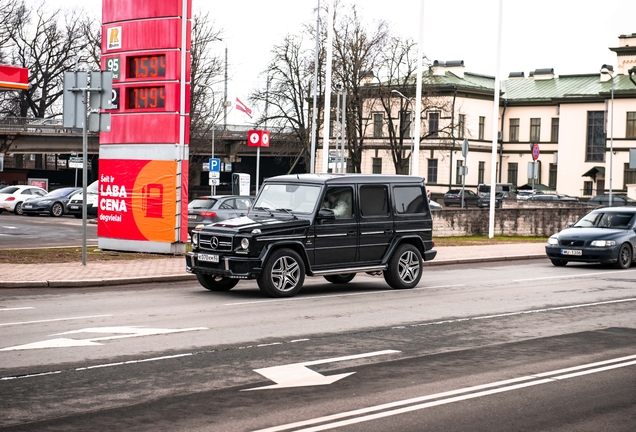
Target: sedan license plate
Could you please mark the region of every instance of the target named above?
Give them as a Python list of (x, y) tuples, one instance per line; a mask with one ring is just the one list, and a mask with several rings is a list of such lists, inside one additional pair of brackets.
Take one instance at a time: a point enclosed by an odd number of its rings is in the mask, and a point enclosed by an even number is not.
[(26, 204), (25, 205), (24, 203), (23, 208), (27, 209), (31, 209), (32, 207), (32, 205)]
[(188, 219), (193, 220), (197, 219), (197, 215), (195, 214), (190, 214), (189, 216), (188, 214)]
[(198, 254), (198, 260), (207, 262), (218, 263), (219, 261), (219, 255), (213, 254), (200, 254), (202, 253)]
[(70, 208), (68, 209), (75, 210), (79, 209), (79, 206), (76, 205), (72, 205), (68, 207)]
[(562, 255), (581, 256), (582, 256), (582, 251), (580, 250), (576, 250), (562, 249), (561, 252)]

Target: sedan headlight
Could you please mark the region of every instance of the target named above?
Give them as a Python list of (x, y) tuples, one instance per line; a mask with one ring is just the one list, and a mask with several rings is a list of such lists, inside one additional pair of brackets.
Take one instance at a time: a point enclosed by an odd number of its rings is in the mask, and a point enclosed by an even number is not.
[(245, 250), (247, 250), (249, 247), (249, 239), (247, 238), (242, 238), (240, 244), (241, 248)]
[(590, 245), (596, 247), (611, 247), (616, 245), (616, 242), (611, 240), (595, 240), (591, 242)]
[(547, 240), (548, 245), (558, 245), (559, 243), (558, 237), (556, 236), (552, 236)]

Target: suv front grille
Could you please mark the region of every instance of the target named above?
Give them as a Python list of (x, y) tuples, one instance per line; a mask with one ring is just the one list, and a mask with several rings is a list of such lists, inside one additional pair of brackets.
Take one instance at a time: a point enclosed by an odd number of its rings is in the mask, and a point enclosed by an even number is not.
[(228, 252), (232, 251), (232, 246), (233, 236), (221, 236), (205, 234), (201, 234), (199, 241), (199, 246), (201, 250), (216, 252)]

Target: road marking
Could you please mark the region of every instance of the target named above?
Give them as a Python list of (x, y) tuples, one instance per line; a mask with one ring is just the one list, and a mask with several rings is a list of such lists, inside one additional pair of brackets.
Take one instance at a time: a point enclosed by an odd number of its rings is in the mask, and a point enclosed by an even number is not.
[(304, 297), (298, 296), (291, 298), (273, 299), (242, 302), (224, 304), (224, 306), (230, 306), (245, 305), (278, 302), (288, 302), (295, 301), (319, 299), (332, 298), (345, 297), (366, 295), (390, 293), (403, 293), (411, 291), (422, 290), (427, 289), (450, 288), (466, 286), (466, 284), (457, 284), (455, 285), (447, 285), (424, 287), (415, 288), (407, 290), (388, 290), (367, 292), (359, 293), (341, 294), (318, 296), (314, 296)]
[(520, 279), (513, 280), (513, 282), (521, 282), (542, 280), (559, 279), (575, 278), (593, 276), (597, 276), (601, 275), (605, 276), (612, 275), (622, 275), (622, 274), (636, 271), (636, 270), (623, 270), (619, 272), (600, 272), (580, 274), (543, 277), (536, 278)]
[(432, 322), (397, 326), (391, 327), (395, 329), (400, 329), (412, 327), (417, 327), (437, 325), (470, 321), (507, 317), (529, 314), (549, 312), (553, 311), (573, 309), (621, 303), (635, 302), (636, 298), (627, 298), (629, 299), (614, 300), (590, 303), (574, 305), (556, 307), (513, 312), (488, 315), (474, 317), (460, 318)]
[(0, 312), (5, 311), (10, 311), (23, 310), (34, 309), (34, 307), (17, 307), (15, 308), (6, 308), (0, 309)]
[(394, 349), (341, 357), (304, 362), (277, 366), (253, 370), (268, 379), (278, 384), (242, 390), (240, 391), (247, 391), (309, 386), (324, 385), (328, 385), (355, 373), (353, 372), (336, 375), (326, 376), (307, 368), (306, 366), (338, 362), (396, 353), (401, 352)]
[[(524, 388), (594, 373), (636, 365), (636, 355), (624, 357), (557, 370), (534, 375), (526, 376), (434, 394), (412, 398), (316, 418), (259, 430), (254, 432), (279, 432), (294, 429), (298, 431), (311, 432), (326, 430), (405, 413), (432, 407)], [(296, 428), (314, 425), (325, 422), (333, 422), (303, 429)], [(575, 373), (563, 374), (574, 370), (580, 371)], [(361, 416), (354, 418), (346, 419), (346, 417)], [(431, 402), (421, 403), (427, 401)]]
[(112, 314), (107, 314), (103, 315), (85, 316), (77, 317), (61, 318), (55, 319), (39, 320), (19, 322), (5, 323), (0, 323), (0, 327), (4, 326), (21, 325), (32, 324), (52, 322), (64, 321), (73, 320), (87, 319), (105, 317), (112, 317)]
[(100, 337), (85, 339), (81, 339), (59, 338), (17, 346), (9, 347), (0, 349), (0, 351), (8, 351), (51, 348), (92, 346), (101, 345), (100, 341), (146, 336), (160, 335), (202, 330), (207, 330), (208, 328), (203, 327), (180, 329), (163, 329), (151, 328), (129, 327), (100, 327), (96, 328), (89, 328), (56, 334), (53, 336), (63, 335), (85, 333), (100, 333), (117, 334), (117, 336)]

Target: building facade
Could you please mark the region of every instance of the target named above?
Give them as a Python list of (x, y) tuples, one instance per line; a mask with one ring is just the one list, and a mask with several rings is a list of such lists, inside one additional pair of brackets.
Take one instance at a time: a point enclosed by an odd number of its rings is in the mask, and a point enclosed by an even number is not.
[[(495, 78), (467, 72), (462, 61), (445, 62), (435, 61), (423, 78), (423, 87), (427, 95), (422, 102), (420, 150), (417, 173), (425, 178), (432, 192), (443, 193), (462, 184), (461, 167), (465, 164), (468, 168), (465, 180), (466, 187), (476, 190), (478, 183), (491, 183), (493, 134), (497, 135), (496, 181), (520, 186), (531, 184), (532, 145), (537, 144), (541, 150), (537, 162), (538, 176), (534, 183), (564, 194), (586, 198), (609, 191), (611, 179), (613, 193), (627, 193), (627, 184), (636, 184), (636, 169), (629, 169), (629, 149), (636, 149), (636, 33), (619, 37), (619, 47), (611, 48), (617, 55), (616, 69), (612, 71), (610, 66), (601, 72), (576, 75), (557, 75), (553, 69), (538, 69), (525, 76), (523, 72), (512, 73), (501, 83), (500, 104), (496, 130), (492, 128)], [(396, 172), (391, 156), (387, 115), (378, 102), (371, 100), (365, 105), (365, 144), (361, 160), (361, 172), (392, 174)], [(392, 124), (403, 125), (411, 112), (400, 111), (400, 98), (395, 96)], [(470, 143), (466, 159), (461, 152), (464, 138)], [(322, 166), (320, 150), (316, 159), (316, 167)], [(408, 98), (415, 97), (414, 84)]]

